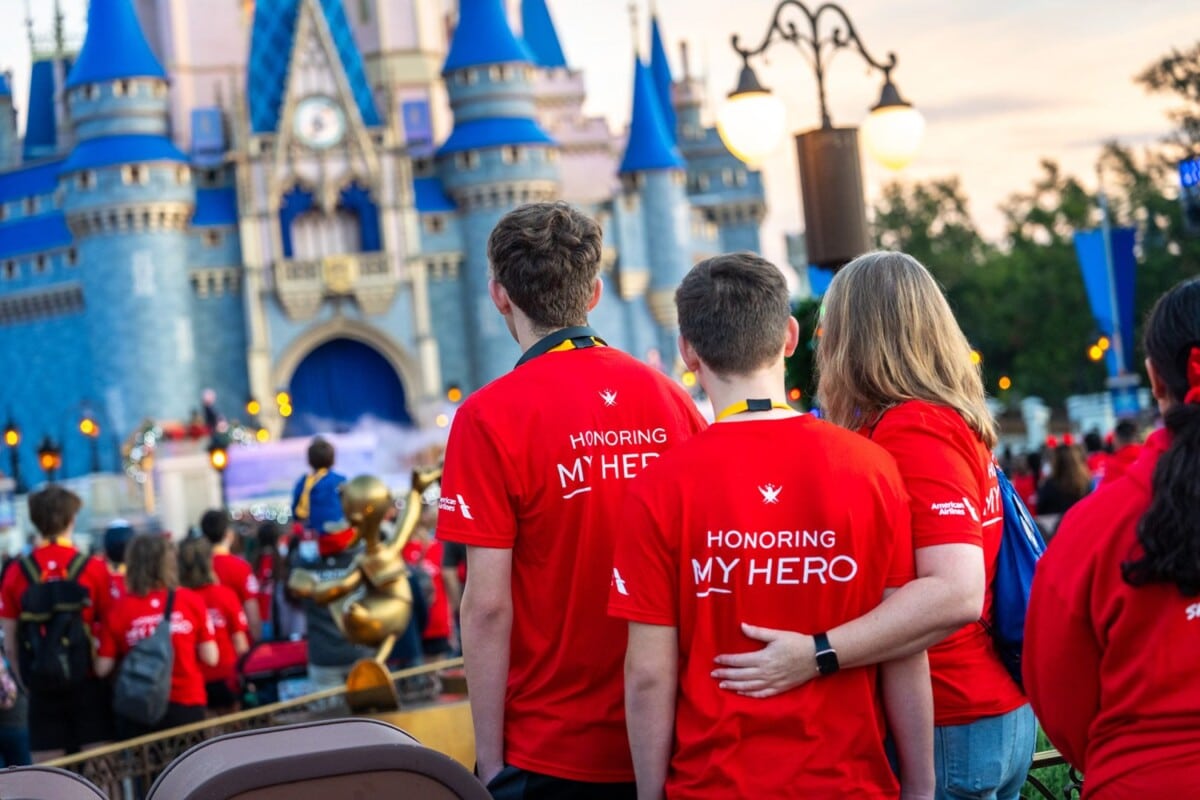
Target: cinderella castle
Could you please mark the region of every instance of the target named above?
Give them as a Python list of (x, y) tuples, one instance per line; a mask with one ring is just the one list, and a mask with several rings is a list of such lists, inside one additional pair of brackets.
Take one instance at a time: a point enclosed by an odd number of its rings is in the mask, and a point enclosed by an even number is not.
[[(90, 0), (86, 38), (78, 53), (35, 54), (27, 95), (0, 73), (0, 375), (0, 411), (23, 432), (20, 467), (37, 475), (36, 442), (49, 435), (62, 444), (67, 476), (89, 471), (88, 442), (77, 427), (86, 415), (104, 431), (98, 466), (115, 469), (119, 442), (146, 420), (187, 419), (210, 388), (222, 413), (238, 418), (251, 398), (260, 402), (259, 422), (277, 436), (348, 427), (366, 415), (403, 425), (430, 426), (446, 396), (470, 391), (511, 369), (519, 351), (488, 300), (486, 240), (498, 218), (522, 203), (563, 198), (600, 220), (604, 230), (603, 299), (591, 321), (612, 344), (670, 371), (675, 368), (674, 288), (695, 260), (729, 250), (758, 250), (764, 199), (761, 178), (734, 158), (702, 119), (703, 86), (687, 70), (675, 81), (655, 18), (648, 63), (636, 57), (628, 132), (613, 133), (605, 120), (584, 114), (584, 76), (568, 62), (545, 0), (524, 0), (512, 18), (504, 0), (460, 0), (451, 15), (440, 0)], [(25, 136), (18, 132), (16, 106), (25, 99)]]

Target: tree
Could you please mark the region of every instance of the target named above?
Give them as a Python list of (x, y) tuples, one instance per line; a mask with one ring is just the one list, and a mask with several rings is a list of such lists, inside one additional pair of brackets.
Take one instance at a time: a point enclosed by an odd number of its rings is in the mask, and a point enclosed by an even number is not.
[(793, 390), (798, 389), (801, 394), (798, 404), (805, 409), (810, 409), (814, 406), (817, 384), (816, 378), (815, 353), (819, 332), (821, 301), (816, 298), (798, 301), (793, 308), (793, 315), (800, 325), (799, 344), (794, 354), (786, 360), (786, 384), (790, 397)]
[(1177, 95), (1184, 101), (1185, 105), (1170, 112), (1169, 117), (1178, 127), (1168, 140), (1177, 158), (1200, 156), (1200, 41), (1185, 51), (1175, 49), (1148, 67), (1136, 77), (1136, 81), (1152, 92), (1163, 92)]

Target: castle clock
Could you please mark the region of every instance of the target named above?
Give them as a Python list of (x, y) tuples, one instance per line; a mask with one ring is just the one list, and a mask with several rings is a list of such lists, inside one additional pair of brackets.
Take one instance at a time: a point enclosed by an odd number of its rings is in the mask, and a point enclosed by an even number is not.
[(313, 95), (303, 99), (296, 106), (293, 123), (295, 136), (303, 145), (318, 150), (327, 149), (340, 143), (344, 137), (347, 129), (345, 114), (335, 101), (328, 97), (320, 95)]

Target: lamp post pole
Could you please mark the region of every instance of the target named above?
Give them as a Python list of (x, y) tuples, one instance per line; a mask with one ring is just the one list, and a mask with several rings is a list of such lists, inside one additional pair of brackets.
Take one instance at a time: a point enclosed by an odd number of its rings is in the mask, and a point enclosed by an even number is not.
[[(919, 114), (900, 95), (890, 77), (898, 59), (891, 51), (884, 60), (877, 60), (867, 49), (846, 12), (837, 3), (823, 2), (813, 10), (799, 0), (780, 0), (764, 37), (756, 47), (742, 47), (740, 36), (734, 33), (730, 44), (743, 61), (737, 88), (730, 95), (730, 107), (742, 100), (762, 113), (762, 126), (748, 120), (737, 121), (734, 111), (725, 116), (729, 130), (719, 128), (728, 147), (741, 158), (751, 163), (769, 149), (765, 130), (782, 118), (780, 111), (770, 111), (769, 92), (757, 81), (750, 59), (763, 55), (775, 42), (790, 42), (807, 56), (816, 80), (820, 127), (794, 136), (797, 148), (809, 264), (835, 269), (870, 248), (857, 127), (834, 127), (829, 110), (825, 83), (826, 71), (834, 55), (841, 50), (855, 51), (871, 69), (882, 74), (884, 82), (879, 102), (872, 108), (865, 133), (868, 147), (883, 164), (897, 169), (913, 156), (925, 125)], [(744, 136), (745, 148), (732, 140)]]

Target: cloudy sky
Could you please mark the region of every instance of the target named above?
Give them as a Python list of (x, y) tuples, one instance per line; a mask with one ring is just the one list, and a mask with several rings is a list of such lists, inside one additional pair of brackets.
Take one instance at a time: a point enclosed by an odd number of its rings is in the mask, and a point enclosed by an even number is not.
[[(903, 95), (925, 113), (928, 128), (920, 157), (898, 177), (904, 180), (960, 175), (978, 223), (993, 238), (1003, 232), (998, 206), (1009, 194), (1029, 188), (1042, 157), (1052, 158), (1091, 184), (1100, 143), (1111, 138), (1134, 144), (1152, 143), (1167, 132), (1167, 98), (1149, 97), (1132, 81), (1136, 72), (1173, 47), (1184, 48), (1200, 40), (1200, 2), (1186, 0), (842, 0), (866, 46), (878, 59), (895, 50), (900, 62), (893, 76)], [(625, 127), (630, 103), (632, 50), (628, 0), (549, 0), (569, 63), (586, 71), (590, 112), (607, 116), (616, 131)], [(678, 41), (690, 42), (694, 71), (707, 76), (710, 100), (717, 104), (734, 85), (739, 63), (728, 42), (732, 32), (757, 42), (765, 32), (776, 0), (657, 0), (657, 8), (678, 74)], [(757, 69), (760, 78), (786, 101), (791, 129), (800, 131), (817, 125), (816, 93), (811, 71), (799, 51), (780, 43)], [(828, 92), (835, 125), (857, 125), (878, 97), (880, 82), (853, 53), (840, 53), (828, 75)], [(801, 228), (794, 152), (789, 142), (767, 164), (769, 255), (781, 255), (780, 232)], [(25, 0), (0, 0), (0, 69), (13, 69), (19, 106), (27, 89), (28, 51), (23, 24)], [(70, 32), (82, 33), (85, 0), (63, 0)], [(29, 0), (41, 30), (49, 31), (52, 0)], [(868, 198), (894, 174), (867, 163)], [(645, 40), (646, 0), (639, 0)], [(185, 0), (189, 2), (235, 2), (231, 0)]]

